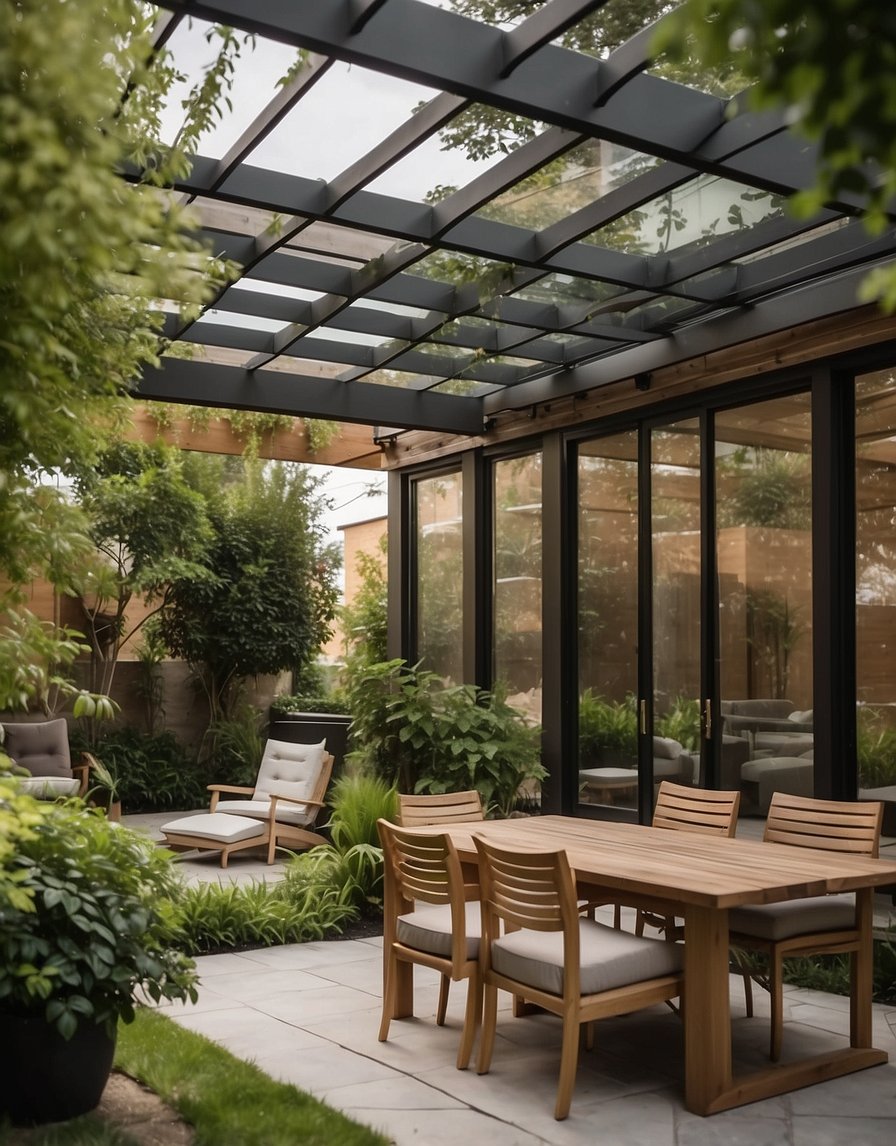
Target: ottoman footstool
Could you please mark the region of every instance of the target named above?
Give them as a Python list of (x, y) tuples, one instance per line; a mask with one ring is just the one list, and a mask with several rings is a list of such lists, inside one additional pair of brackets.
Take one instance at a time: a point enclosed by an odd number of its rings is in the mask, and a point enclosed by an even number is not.
[(267, 846), (269, 839), (269, 824), (243, 816), (217, 812), (194, 815), (171, 821), (162, 826), (161, 830), (168, 846), (174, 850), (192, 850), (219, 851), (221, 855), (221, 867), (226, 869), (229, 856), (233, 852), (253, 847)]

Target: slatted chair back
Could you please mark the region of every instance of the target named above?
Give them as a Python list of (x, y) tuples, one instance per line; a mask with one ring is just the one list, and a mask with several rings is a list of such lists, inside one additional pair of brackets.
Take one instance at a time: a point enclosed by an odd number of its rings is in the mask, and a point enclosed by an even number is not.
[(654, 827), (733, 837), (735, 833), (740, 803), (740, 791), (716, 791), (680, 785), (669, 781), (663, 781), (659, 788), (652, 822)]
[(411, 828), (422, 826), (480, 821), (485, 818), (479, 791), (468, 791), (435, 795), (421, 795), (399, 794), (399, 822), (402, 827)]
[(884, 804), (878, 801), (842, 802), (796, 796), (775, 792), (772, 797), (766, 822), (764, 839), (769, 842), (863, 855), (873, 858), (878, 858)]

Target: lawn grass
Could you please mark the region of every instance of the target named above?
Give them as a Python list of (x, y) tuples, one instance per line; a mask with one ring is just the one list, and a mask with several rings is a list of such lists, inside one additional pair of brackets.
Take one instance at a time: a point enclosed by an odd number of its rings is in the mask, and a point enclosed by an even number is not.
[(195, 1128), (197, 1146), (306, 1146), (388, 1146), (389, 1138), (353, 1121), (291, 1085), (275, 1081), (253, 1065), (236, 1058), (206, 1038), (189, 1031), (155, 1011), (139, 1009), (135, 1023), (120, 1027), (115, 1066), (148, 1086)]

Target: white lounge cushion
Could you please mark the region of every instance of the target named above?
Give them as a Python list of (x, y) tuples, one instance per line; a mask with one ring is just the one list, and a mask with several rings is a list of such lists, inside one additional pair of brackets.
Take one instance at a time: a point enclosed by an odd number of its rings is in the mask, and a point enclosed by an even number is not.
[[(245, 816), (267, 821), (270, 816), (270, 798), (260, 799), (219, 800), (216, 808), (219, 812), (236, 816)], [(276, 817), (278, 822), (299, 826), (305, 826), (313, 820), (319, 809), (315, 806), (311, 808), (284, 801), (277, 804)]]
[(205, 838), (221, 844), (228, 844), (251, 838), (265, 836), (267, 829), (263, 823), (225, 814), (220, 812), (193, 815), (172, 821), (162, 826), (162, 832), (167, 836), (175, 836), (179, 835)]
[[(452, 928), (450, 907), (446, 904), (423, 904), (412, 912), (397, 918), (397, 938), (403, 944), (414, 949), (446, 957), (451, 957)], [(467, 901), (465, 906), (466, 957), (472, 959), (477, 957), (481, 932), (481, 912), (479, 901)]]
[(852, 893), (804, 898), (763, 905), (752, 905), (731, 909), (729, 913), (729, 928), (732, 933), (739, 933), (771, 940), (779, 940), (804, 934), (853, 928), (856, 922), (855, 898)]
[(49, 799), (76, 795), (80, 788), (80, 780), (76, 778), (70, 778), (58, 776), (45, 776), (41, 777), (18, 777), (20, 789), (26, 793), (40, 799)]
[(311, 798), (323, 765), (325, 753), (325, 740), (315, 744), (299, 744), (268, 739), (260, 766), (252, 799), (267, 802), (270, 795), (281, 794), (296, 799)]
[[(683, 964), (684, 949), (681, 945), (663, 940), (637, 936), (583, 918), (580, 922), (581, 994), (592, 994), (661, 976), (680, 973)], [(492, 945), (492, 962), (495, 970), (525, 984), (555, 995), (563, 994), (563, 933), (522, 930), (506, 934)]]

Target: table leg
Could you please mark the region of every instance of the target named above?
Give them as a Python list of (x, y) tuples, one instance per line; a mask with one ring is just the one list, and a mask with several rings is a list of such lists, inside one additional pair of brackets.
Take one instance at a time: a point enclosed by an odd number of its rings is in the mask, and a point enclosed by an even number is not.
[(850, 1042), (852, 1047), (867, 1048), (872, 1047), (873, 946), (872, 931), (873, 909), (873, 889), (865, 888), (856, 892), (856, 907), (857, 925), (860, 935), (860, 947), (851, 954), (850, 1019)]
[(732, 1076), (728, 955), (728, 911), (688, 906), (686, 912), (684, 1024), (685, 1046), (685, 1103), (690, 1112), (702, 1115), (709, 1113), (715, 1099), (731, 1088)]

